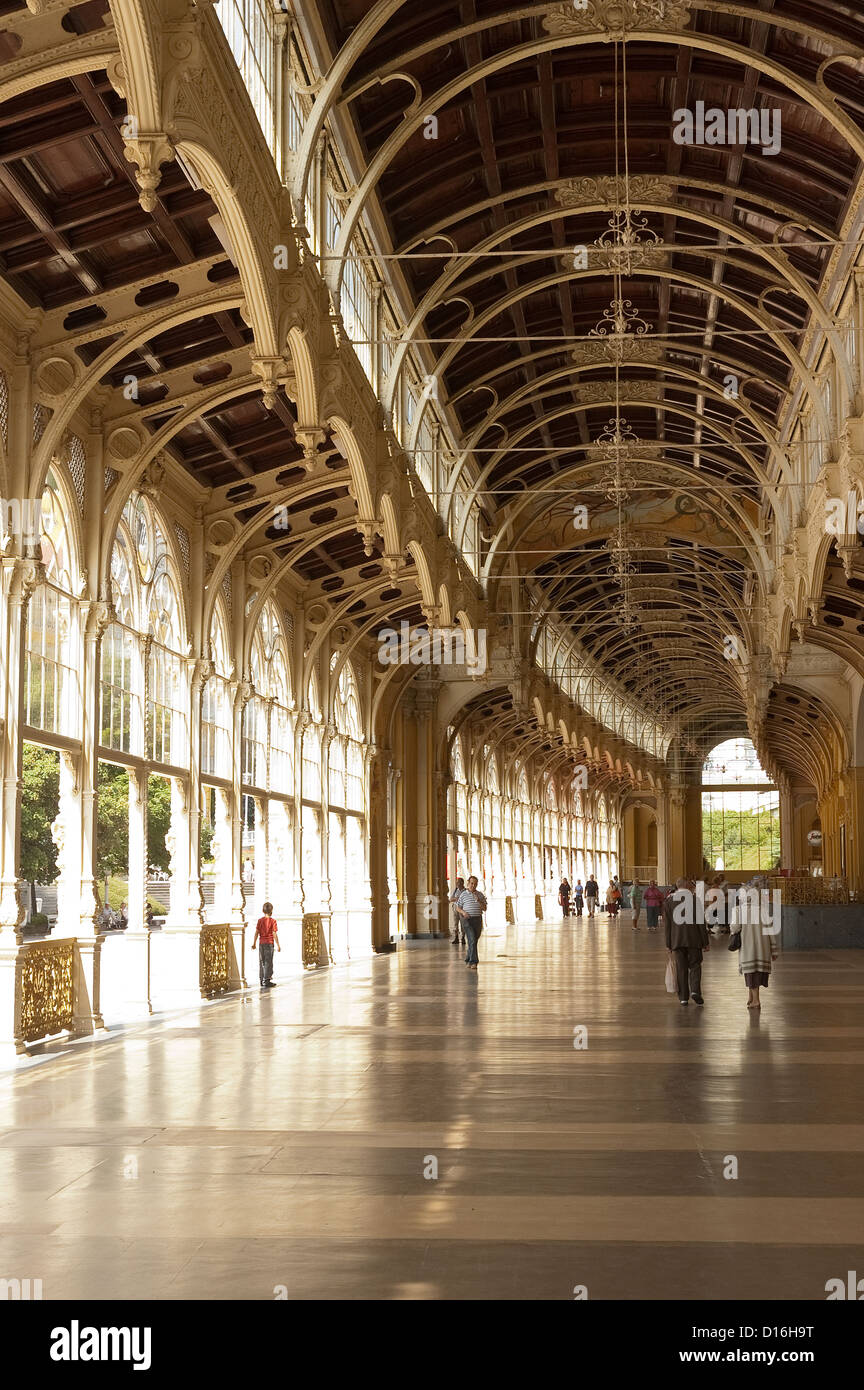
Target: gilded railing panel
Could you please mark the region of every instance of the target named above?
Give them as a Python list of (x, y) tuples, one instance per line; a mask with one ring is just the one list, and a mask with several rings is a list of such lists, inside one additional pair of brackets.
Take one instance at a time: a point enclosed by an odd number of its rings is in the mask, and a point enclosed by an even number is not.
[(772, 876), (769, 880), (769, 889), (781, 891), (781, 904), (796, 905), (843, 904), (849, 903), (849, 892), (847, 879), (838, 877), (804, 876), (796, 877)]
[(206, 926), (201, 929), (200, 944), (200, 986), (202, 993), (209, 995), (227, 991), (229, 987), (230, 969), (231, 932), (228, 926)]
[(513, 905), (513, 901), (511, 896), (505, 896), (505, 921), (510, 924), (515, 923), (515, 919)]
[(543, 903), (542, 896), (538, 894), (535, 894), (535, 916), (538, 921), (543, 919)]
[(327, 949), (324, 934), (322, 917), (320, 913), (308, 913), (303, 915), (302, 922), (302, 960), (304, 968), (323, 963), (327, 964)]
[(19, 958), (18, 983), (19, 994), (17, 1015), (18, 1019), (17, 1040), (23, 1043), (32, 1042), (74, 1028), (74, 952), (75, 944), (71, 939), (34, 943), (23, 948)]

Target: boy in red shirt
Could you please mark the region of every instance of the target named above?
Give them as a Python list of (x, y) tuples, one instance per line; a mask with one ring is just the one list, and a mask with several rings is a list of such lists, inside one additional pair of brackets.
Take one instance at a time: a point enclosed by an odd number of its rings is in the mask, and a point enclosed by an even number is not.
[(252, 946), (254, 951), (260, 940), (259, 957), (259, 972), (261, 988), (274, 987), (272, 977), (273, 969), (274, 947), (281, 952), (281, 948), (279, 944), (277, 923), (272, 917), (272, 904), (266, 901), (263, 905), (263, 916), (258, 920)]

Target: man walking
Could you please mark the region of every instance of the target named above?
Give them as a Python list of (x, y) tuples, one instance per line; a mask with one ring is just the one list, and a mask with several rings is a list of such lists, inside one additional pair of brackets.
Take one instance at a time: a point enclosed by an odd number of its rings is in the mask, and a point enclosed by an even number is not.
[(599, 886), (593, 875), (586, 881), (585, 888), (585, 896), (587, 903), (589, 918), (593, 918), (595, 914), (597, 901), (599, 894)]
[(570, 912), (570, 905), (571, 887), (566, 875), (559, 886), (558, 897), (558, 901), (562, 908), (563, 919), (569, 918)]
[(467, 887), (459, 893), (455, 906), (463, 924), (463, 932), (467, 946), (466, 963), (467, 967), (476, 971), (478, 967), (477, 942), (482, 932), (482, 915), (487, 909), (487, 903), (484, 895), (478, 891), (478, 880), (476, 876), (470, 876), (467, 882)]
[(674, 961), (679, 1002), (683, 1006), (687, 1006), (690, 998), (698, 1005), (705, 1003), (701, 991), (701, 981), (703, 950), (710, 950), (710, 938), (705, 924), (698, 924), (695, 920), (695, 883), (680, 877), (676, 882), (676, 889), (667, 898), (663, 906), (666, 947)]

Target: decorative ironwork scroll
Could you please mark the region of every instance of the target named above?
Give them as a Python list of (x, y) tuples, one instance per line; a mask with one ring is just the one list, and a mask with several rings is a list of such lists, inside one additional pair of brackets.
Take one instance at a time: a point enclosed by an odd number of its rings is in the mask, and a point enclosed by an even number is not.
[(691, 0), (587, 0), (586, 4), (578, 8), (572, 3), (557, 3), (550, 5), (543, 22), (543, 28), (551, 34), (560, 37), (595, 32), (603, 42), (624, 41), (632, 32), (642, 30), (648, 31), (677, 32), (689, 23)]
[(781, 891), (781, 904), (796, 905), (829, 905), (846, 904), (850, 901), (847, 879), (838, 877), (828, 877), (800, 876), (796, 877), (772, 876), (769, 880), (769, 889)]

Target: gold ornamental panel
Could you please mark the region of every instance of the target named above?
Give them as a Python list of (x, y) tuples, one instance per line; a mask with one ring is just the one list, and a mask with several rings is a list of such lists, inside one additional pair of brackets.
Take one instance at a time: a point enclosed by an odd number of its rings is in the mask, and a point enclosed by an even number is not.
[(509, 924), (515, 924), (515, 919), (513, 905), (513, 901), (511, 896), (505, 896), (505, 921)]
[(19, 1000), (17, 1041), (25, 1043), (32, 1042), (74, 1028), (74, 942), (70, 940), (35, 942), (22, 949), (18, 977)]
[(779, 890), (781, 894), (781, 903), (791, 905), (840, 905), (849, 903), (849, 892), (847, 879), (838, 877), (824, 877), (804, 876), (796, 877), (772, 876), (769, 881), (770, 890)]
[(303, 915), (302, 922), (302, 961), (304, 968), (328, 963), (328, 954), (324, 934), (322, 918), (321, 913), (308, 913)]
[(226, 926), (202, 927), (200, 939), (200, 987), (203, 994), (211, 995), (227, 991), (229, 987), (231, 939), (231, 929)]
[(543, 919), (543, 904), (541, 895), (537, 894), (535, 896), (535, 917), (538, 921)]

